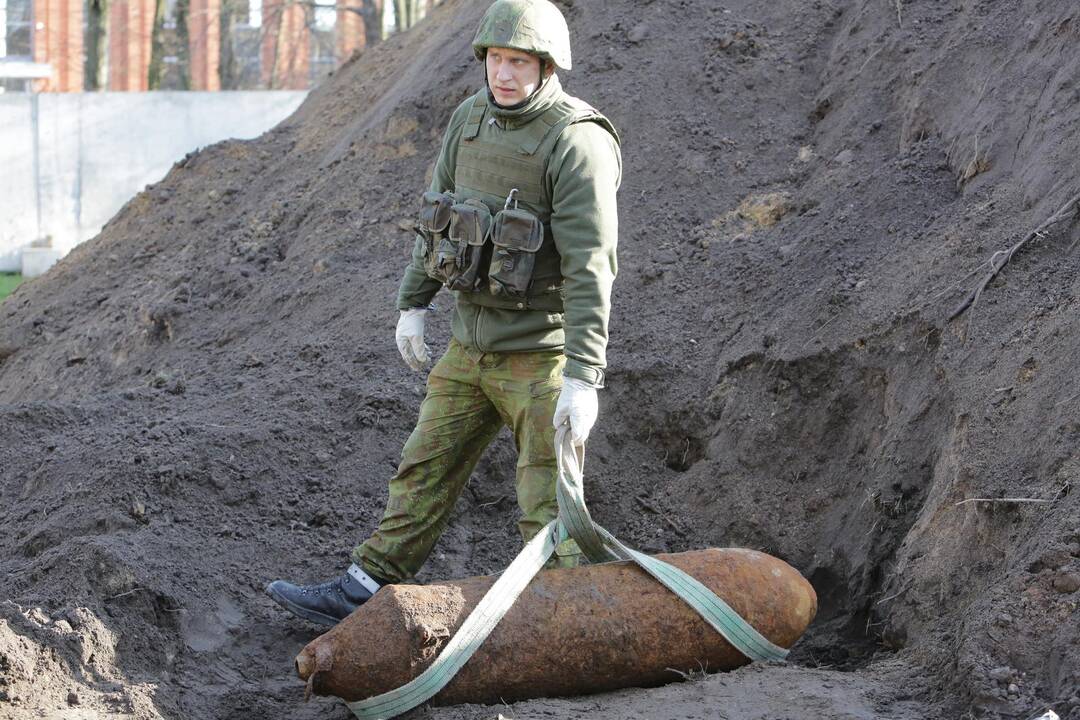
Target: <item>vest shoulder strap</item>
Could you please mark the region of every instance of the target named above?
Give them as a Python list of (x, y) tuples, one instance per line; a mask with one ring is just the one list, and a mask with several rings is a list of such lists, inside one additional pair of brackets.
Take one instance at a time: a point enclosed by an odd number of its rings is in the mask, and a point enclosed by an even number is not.
[(469, 140), (475, 139), (478, 134), (486, 113), (487, 105), (486, 99), (482, 93), (478, 93), (474, 97), (462, 131), (462, 139)]
[(533, 155), (545, 144), (553, 146), (563, 131), (569, 126), (575, 123), (589, 121), (598, 123), (613, 136), (618, 144), (620, 139), (613, 125), (606, 117), (584, 102), (568, 95), (565, 100), (554, 105), (542, 114), (535, 122), (530, 124), (530, 133), (522, 142), (520, 148), (523, 154)]

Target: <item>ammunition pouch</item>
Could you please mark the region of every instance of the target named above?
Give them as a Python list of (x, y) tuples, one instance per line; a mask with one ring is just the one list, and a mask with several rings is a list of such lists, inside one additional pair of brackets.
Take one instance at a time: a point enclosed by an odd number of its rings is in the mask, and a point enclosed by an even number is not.
[(489, 289), (493, 296), (514, 299), (525, 299), (532, 282), (536, 258), (544, 239), (543, 223), (529, 211), (516, 207), (508, 207), (496, 214), (491, 232), (493, 247), (488, 273)]
[(540, 310), (551, 313), (562, 313), (562, 279), (558, 269), (558, 254), (542, 252), (546, 229), (541, 219), (528, 210), (518, 206), (516, 188), (506, 200), (504, 208), (493, 216), (489, 205), (479, 198), (471, 197), (459, 202), (452, 193), (428, 191), (423, 194), (415, 229), (422, 242), (423, 267), (426, 274), (456, 292), (465, 301), (486, 307), (520, 310)]
[(440, 272), (446, 279), (448, 289), (467, 292), (477, 292), (482, 282), (481, 269), (484, 261), (485, 247), (491, 229), (492, 217), (489, 208), (480, 199), (470, 199), (452, 206), (449, 233), (441, 242), (437, 260)]
[(428, 276), (446, 284), (447, 278), (443, 269), (445, 265), (439, 258), (450, 251), (444, 245), (451, 220), (454, 198), (452, 194), (429, 191), (423, 194), (417, 224), (414, 228), (423, 240), (423, 251), (424, 269)]

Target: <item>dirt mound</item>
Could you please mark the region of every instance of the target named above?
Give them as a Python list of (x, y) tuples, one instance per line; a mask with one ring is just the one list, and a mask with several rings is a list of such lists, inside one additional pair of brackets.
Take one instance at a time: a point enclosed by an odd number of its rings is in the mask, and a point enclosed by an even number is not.
[[(657, 690), (518, 704), (500, 711), (510, 717), (711, 717), (721, 697), (736, 717), (778, 716), (797, 706), (819, 717), (1024, 717), (1051, 706), (1064, 718), (1080, 719), (1080, 390), (1073, 365), (1080, 352), (1080, 227), (1072, 216), (1025, 247), (963, 316), (946, 319), (987, 270), (989, 255), (1023, 237), (1079, 190), (1080, 11), (1065, 2), (646, 2), (564, 2), (577, 53), (566, 87), (608, 113), (624, 137), (620, 272), (615, 291), (609, 381), (590, 452), (587, 492), (596, 520), (633, 545), (657, 552), (716, 545), (755, 547), (788, 560), (812, 580), (821, 598), (821, 615), (787, 667), (759, 667)], [(487, 0), (449, 0), (427, 21), (345, 66), (282, 125), (255, 141), (222, 143), (186, 158), (45, 277), (23, 284), (0, 308), (0, 714), (13, 717), (131, 715), (142, 718), (347, 717), (345, 708), (328, 699), (304, 706), (290, 659), (315, 631), (272, 607), (261, 588), (273, 576), (312, 581), (342, 568), (348, 549), (379, 520), (388, 476), (415, 417), (424, 383), (396, 357), (393, 298), (410, 242), (409, 221), (451, 109), (482, 82), (467, 43)], [(503, 435), (481, 462), (421, 580), (496, 571), (514, 554), (513, 449)], [(421, 718), (491, 718), (488, 707), (420, 710)], [(446, 346), (450, 298), (440, 294), (431, 345)]]

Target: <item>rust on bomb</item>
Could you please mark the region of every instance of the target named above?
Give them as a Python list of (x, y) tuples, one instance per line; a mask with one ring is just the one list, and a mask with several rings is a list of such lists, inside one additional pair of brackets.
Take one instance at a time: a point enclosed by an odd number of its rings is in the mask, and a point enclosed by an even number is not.
[[(678, 679), (678, 672), (730, 670), (750, 662), (691, 608), (632, 562), (614, 562), (539, 572), (490, 636), (432, 702), (438, 704), (511, 702), (536, 697), (571, 696), (631, 687), (655, 686)], [(313, 692), (354, 701), (381, 694), (411, 681), (429, 666), (496, 579), (487, 575), (425, 586), (389, 585), (337, 626), (308, 644), (296, 658), (297, 672)], [(783, 648), (790, 648), (806, 629), (817, 611), (817, 597), (811, 585), (793, 568), (781, 560), (751, 549), (709, 549), (657, 556), (708, 586), (766, 638)]]

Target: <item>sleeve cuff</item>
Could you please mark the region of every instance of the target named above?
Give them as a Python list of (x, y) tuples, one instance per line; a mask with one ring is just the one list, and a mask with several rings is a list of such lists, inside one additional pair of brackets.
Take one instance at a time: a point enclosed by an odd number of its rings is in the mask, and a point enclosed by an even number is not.
[(398, 310), (403, 310), (428, 307), (442, 285), (436, 285), (433, 289), (429, 287), (423, 287), (411, 292), (400, 291), (396, 299), (396, 306)]
[(574, 378), (582, 381), (595, 388), (604, 388), (605, 374), (603, 369), (582, 362), (568, 357), (563, 372), (564, 376)]
[(396, 308), (401, 311), (416, 309), (431, 309), (431, 304), (430, 300), (427, 302), (421, 303), (411, 299), (399, 299), (396, 303)]

